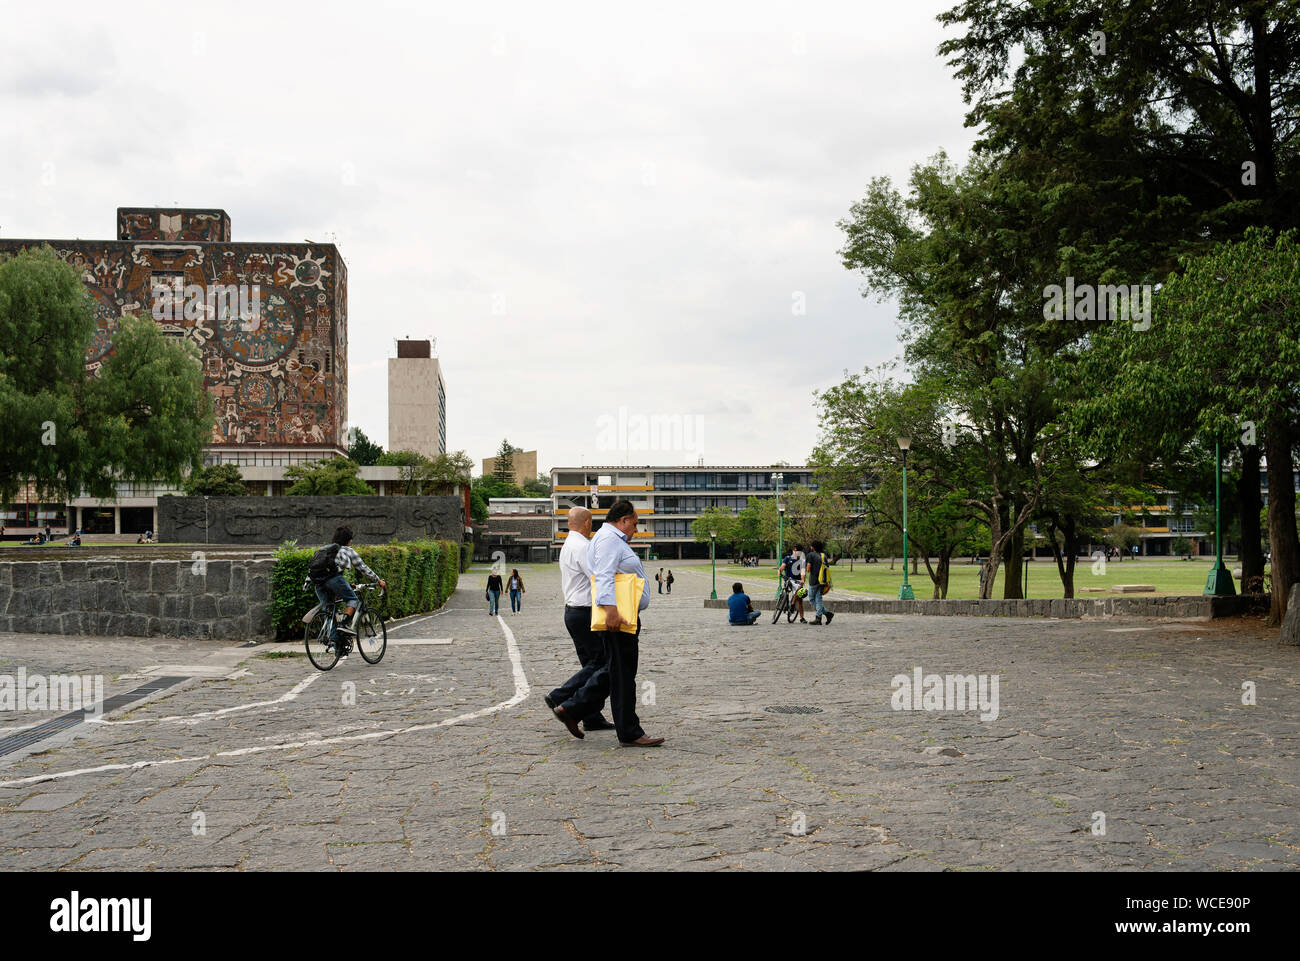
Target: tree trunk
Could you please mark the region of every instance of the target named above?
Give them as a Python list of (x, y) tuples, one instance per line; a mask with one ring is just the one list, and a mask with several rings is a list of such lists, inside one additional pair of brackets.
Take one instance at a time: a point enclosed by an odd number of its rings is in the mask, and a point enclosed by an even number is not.
[(1239, 558), (1241, 565), (1241, 583), (1242, 589), (1255, 578), (1261, 578), (1264, 572), (1264, 558), (1261, 544), (1260, 517), (1261, 510), (1260, 469), (1260, 448), (1254, 445), (1239, 448), (1242, 459), (1242, 472), (1237, 484), (1237, 493), (1241, 539)]
[(1004, 552), (1003, 566), (1004, 572), (1004, 599), (1018, 599), (1023, 598), (1022, 572), (1023, 574), (1025, 530), (1022, 525), (1009, 537)]
[(1297, 535), (1290, 424), (1280, 419), (1266, 425), (1265, 442), (1269, 491), (1268, 518), (1271, 553), (1271, 602), (1269, 624), (1275, 626), (1281, 624), (1286, 608), (1291, 585), (1300, 581), (1300, 539)]
[(939, 561), (939, 578), (937, 584), (937, 589), (938, 599), (946, 599), (948, 589), (952, 550), (948, 550), (940, 554)]

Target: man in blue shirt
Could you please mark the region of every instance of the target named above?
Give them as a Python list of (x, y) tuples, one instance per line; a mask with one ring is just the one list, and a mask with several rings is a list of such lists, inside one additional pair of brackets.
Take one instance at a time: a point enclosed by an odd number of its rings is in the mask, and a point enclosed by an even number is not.
[(620, 747), (659, 746), (665, 738), (649, 738), (640, 725), (636, 710), (636, 676), (639, 654), (639, 634), (644, 621), (640, 615), (650, 604), (648, 591), (643, 591), (639, 606), (636, 635), (618, 630), (623, 621), (618, 611), (615, 596), (615, 573), (633, 573), (646, 580), (644, 567), (629, 543), (639, 521), (634, 507), (628, 500), (619, 500), (609, 509), (604, 523), (591, 540), (588, 555), (588, 564), (593, 583), (593, 604), (604, 607), (608, 629), (600, 633), (606, 656), (605, 666), (594, 672), (581, 689), (552, 710), (574, 737), (585, 737), (577, 722), (599, 710), (601, 702), (608, 696)]
[(728, 598), (729, 614), (729, 623), (733, 625), (753, 625), (758, 619), (761, 613), (752, 609), (752, 602), (748, 595), (744, 593), (743, 586), (739, 581), (733, 584), (733, 594)]

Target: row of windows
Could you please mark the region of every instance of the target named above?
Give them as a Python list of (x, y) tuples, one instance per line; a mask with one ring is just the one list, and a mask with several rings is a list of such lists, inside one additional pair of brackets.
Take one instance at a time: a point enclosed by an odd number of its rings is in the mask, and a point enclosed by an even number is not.
[[(668, 490), (708, 490), (775, 491), (770, 472), (754, 473), (679, 473), (655, 472), (654, 477), (654, 488)], [(807, 472), (783, 472), (782, 488), (786, 489), (797, 484), (813, 487), (812, 474)]]
[(701, 496), (681, 497), (667, 496), (655, 498), (655, 511), (670, 514), (697, 513), (710, 508), (721, 508), (739, 511), (748, 506), (749, 496)]
[(0, 526), (12, 528), (23, 527), (66, 526), (66, 506), (58, 504), (46, 504), (25, 503), (21, 504), (6, 504), (0, 511)]

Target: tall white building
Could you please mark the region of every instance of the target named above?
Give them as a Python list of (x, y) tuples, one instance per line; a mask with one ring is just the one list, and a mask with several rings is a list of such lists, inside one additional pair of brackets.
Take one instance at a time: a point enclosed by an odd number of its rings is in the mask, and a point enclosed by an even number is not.
[(412, 450), (431, 458), (447, 452), (446, 433), (446, 390), (438, 359), (432, 355), (432, 343), (428, 340), (398, 340), (397, 357), (388, 359), (388, 451)]

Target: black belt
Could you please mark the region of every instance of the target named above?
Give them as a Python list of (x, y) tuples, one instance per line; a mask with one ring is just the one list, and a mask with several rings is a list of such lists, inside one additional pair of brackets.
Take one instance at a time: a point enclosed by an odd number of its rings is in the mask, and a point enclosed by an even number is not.
[(565, 604), (565, 610), (584, 610), (591, 611), (591, 605), (583, 606), (578, 606)]

